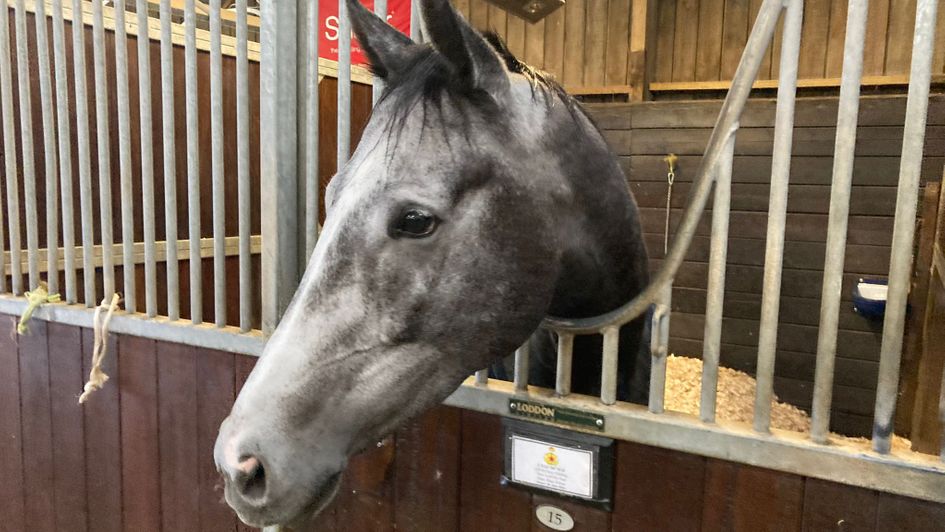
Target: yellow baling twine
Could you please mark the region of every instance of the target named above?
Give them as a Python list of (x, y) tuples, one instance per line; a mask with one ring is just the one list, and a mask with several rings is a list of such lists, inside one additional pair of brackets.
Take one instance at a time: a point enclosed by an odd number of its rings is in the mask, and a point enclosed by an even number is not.
[[(109, 329), (109, 323), (119, 303), (121, 297), (117, 294), (113, 294), (109, 304), (108, 298), (103, 299), (102, 303), (96, 308), (93, 319), (94, 343), (91, 368), (88, 382), (84, 385), (84, 390), (79, 399), (79, 404), (84, 403), (93, 392), (101, 388), (109, 378), (101, 368), (107, 349)], [(107, 310), (103, 318), (102, 309)]]
[(40, 282), (38, 286), (32, 291), (24, 292), (28, 301), (28, 305), (22, 315), (17, 326), (17, 331), (19, 335), (25, 335), (28, 331), (28, 323), (31, 319), (35, 310), (45, 303), (55, 303), (61, 300), (59, 294), (49, 294), (46, 282)]

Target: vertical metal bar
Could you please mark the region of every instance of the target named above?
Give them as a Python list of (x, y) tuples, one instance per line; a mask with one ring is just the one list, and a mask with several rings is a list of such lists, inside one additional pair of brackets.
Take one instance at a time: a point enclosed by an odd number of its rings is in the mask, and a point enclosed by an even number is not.
[(4, 147), (5, 177), (9, 231), (9, 243), (11, 278), (11, 290), (16, 295), (22, 294), (22, 267), (19, 210), (19, 182), (16, 161), (16, 141), (14, 121), (14, 110), (12, 80), (12, 67), (10, 57), (9, 10), (3, 8), (0, 12), (0, 105), (2, 105), (2, 122)]
[(890, 263), (889, 284), (883, 327), (876, 401), (873, 426), (873, 450), (884, 454), (890, 451), (894, 415), (898, 394), (899, 376), (907, 302), (913, 261), (912, 250), (927, 117), (931, 75), (931, 61), (933, 50), (938, 0), (918, 0), (916, 10), (916, 20), (903, 142)]
[[(89, 114), (87, 88), (87, 73), (85, 53), (75, 53), (76, 50), (85, 50), (84, 31), (73, 31), (73, 60), (76, 103), (76, 140), (78, 159), (81, 228), (82, 236), (83, 301), (88, 308), (97, 305), (95, 286), (95, 272), (92, 252), (94, 245), (94, 229), (92, 195), (91, 158), (89, 126)], [(73, 20), (82, 20), (84, 0), (72, 0)]]
[(571, 390), (571, 384), (574, 334), (563, 333), (558, 335), (556, 374), (556, 394), (560, 396), (565, 396), (570, 394)]
[(351, 27), (346, 3), (342, 0), (339, 4), (338, 72), (337, 89), (337, 150), (336, 159), (339, 172), (348, 160), (351, 152), (350, 139), (351, 79)]
[(195, 0), (186, 0), (184, 16), (185, 28), (185, 63), (187, 158), (189, 242), (190, 309), (192, 323), (199, 324), (203, 322), (202, 303), (202, 260), (200, 252), (201, 227), (200, 212), (200, 155), (197, 100), (196, 28)]
[[(373, 104), (376, 105), (384, 89), (384, 81), (377, 76), (373, 76), (372, 81), (372, 91)], [(387, 0), (374, 0), (374, 11), (377, 16), (387, 21), (388, 4)]]
[[(945, 367), (943, 367), (943, 371), (939, 402), (939, 419), (941, 428), (940, 445), (941, 443), (940, 458), (945, 463)], [(940, 277), (945, 272), (939, 272)]]
[(299, 276), (298, 259), (298, 235), (299, 227), (297, 195), (298, 187), (298, 89), (297, 80), (298, 68), (297, 3), (293, 1), (263, 0), (261, 28), (260, 137), (268, 140), (260, 145), (262, 236), (262, 324), (264, 335), (273, 331), (295, 292)]
[[(71, 151), (71, 135), (69, 119), (69, 107), (68, 66), (65, 51), (64, 22), (62, 0), (52, 0), (54, 62), (56, 75), (56, 95), (60, 182), (60, 187), (62, 215), (62, 235), (64, 262), (65, 292), (65, 301), (71, 304), (77, 301), (75, 261), (75, 241), (73, 191), (73, 173)], [(77, 19), (81, 21), (81, 13)]]
[(515, 353), (514, 374), (514, 387), (516, 391), (522, 392), (527, 391), (530, 367), (530, 337), (521, 347), (517, 349)]
[(221, 0), (210, 0), (210, 89), (212, 184), (213, 231), (214, 253), (213, 261), (214, 273), (214, 316), (216, 327), (226, 326), (226, 262), (225, 239), (226, 235), (225, 218), (225, 202), (224, 189), (225, 185), (223, 141), (223, 114), (221, 28)]
[(161, 53), (161, 79), (163, 154), (163, 166), (165, 201), (166, 282), (167, 284), (167, 312), (169, 320), (174, 321), (179, 320), (179, 280), (177, 203), (175, 121), (172, 25), (170, 0), (161, 0), (160, 5), (161, 39), (160, 43)]
[(620, 327), (608, 327), (602, 331), (603, 340), (602, 357), (601, 392), (600, 398), (602, 403), (606, 405), (611, 405), (616, 403), (617, 397), (617, 380), (619, 341)]
[(769, 432), (777, 342), (777, 337), (788, 191), (790, 172), (797, 74), (803, 12), (803, 0), (793, 0), (788, 5), (785, 13), (780, 62), (780, 75), (773, 149), (764, 277), (757, 367), (756, 374), (757, 383), (753, 424), (755, 431)]
[(114, 5), (115, 29), (115, 57), (118, 135), (122, 241), (124, 308), (130, 312), (136, 312), (136, 286), (134, 258), (134, 200), (132, 178), (130, 112), (127, 51), (128, 43), (125, 22), (125, 0), (115, 0)]
[(668, 349), (670, 315), (672, 306), (672, 284), (668, 284), (664, 289), (661, 295), (661, 301), (656, 307), (652, 317), (651, 338), (651, 370), (648, 403), (648, 410), (652, 413), (662, 413), (664, 410)]
[(482, 370), (476, 371), (475, 376), (477, 386), (484, 386), (488, 385), (489, 373), (488, 369), (484, 369)]
[[(101, 237), (104, 285), (104, 295), (107, 299), (115, 292), (113, 251), (113, 229), (112, 225), (110, 143), (108, 112), (108, 90), (105, 61), (105, 51), (103, 11), (103, 0), (92, 0), (93, 20), (93, 46), (96, 116), (97, 150), (99, 175), (98, 175), (100, 206)], [(92, 251), (90, 247), (83, 250), (84, 255), (91, 255)], [(86, 269), (83, 273), (87, 276), (91, 275), (94, 269)]]
[(713, 203), (707, 296), (704, 335), (703, 364), (700, 405), (700, 417), (703, 422), (711, 423), (715, 421), (724, 297), (731, 193), (731, 182), (735, 140), (733, 135), (725, 145), (722, 157), (715, 172), (715, 189)]
[(305, 17), (299, 17), (307, 23), (301, 35), (304, 39), (304, 63), (299, 67), (306, 73), (300, 80), (300, 102), (304, 115), (304, 127), (301, 132), (302, 150), (300, 157), (302, 161), (304, 176), (304, 191), (299, 197), (304, 200), (305, 226), (303, 243), (305, 254), (301, 257), (300, 268), (304, 269), (317, 243), (320, 216), (319, 151), (319, 93), (318, 82), (319, 72), (318, 55), (319, 51), (318, 24), (319, 2), (300, 3), (300, 9), (305, 11)]
[(848, 10), (833, 166), (833, 170), (819, 327), (812, 414), (811, 439), (819, 443), (825, 443), (828, 435), (838, 325), (852, 177), (862, 71), (864, 42), (867, 18), (868, 0), (850, 0)]
[(157, 290), (155, 242), (155, 228), (154, 169), (152, 130), (150, 42), (148, 36), (148, 0), (136, 0), (137, 23), (139, 30), (137, 42), (141, 161), (142, 201), (143, 234), (144, 242), (145, 296), (145, 309), (148, 317), (157, 316)]
[(420, 13), (420, 0), (411, 0), (410, 5), (410, 36), (412, 40), (419, 43), (423, 41), (422, 20)]
[(38, 229), (36, 195), (36, 181), (33, 142), (29, 65), (30, 54), (28, 48), (26, 20), (27, 14), (24, 0), (17, 0), (15, 12), (15, 28), (19, 98), (21, 151), (24, 182), (24, 193), (28, 257), (29, 286), (34, 289), (40, 281), (38, 255)]
[[(237, 48), (236, 68), (237, 116), (237, 178), (239, 210), (238, 214), (239, 254), (240, 328), (244, 332), (250, 330), (252, 323), (252, 281), (250, 240), (251, 236), (251, 228), (252, 198), (249, 171), (250, 165), (249, 148), (249, 105), (247, 0), (237, 0), (237, 19), (236, 26)], [(313, 32), (313, 39), (317, 40), (317, 32)], [(312, 2), (316, 7), (318, 2)]]
[(50, 76), (49, 41), (47, 31), (48, 22), (45, 9), (45, 1), (35, 2), (35, 22), (39, 76), (44, 152), (45, 191), (46, 201), (47, 285), (50, 293), (59, 293), (58, 256), (59, 237), (58, 174), (57, 148), (52, 87)]

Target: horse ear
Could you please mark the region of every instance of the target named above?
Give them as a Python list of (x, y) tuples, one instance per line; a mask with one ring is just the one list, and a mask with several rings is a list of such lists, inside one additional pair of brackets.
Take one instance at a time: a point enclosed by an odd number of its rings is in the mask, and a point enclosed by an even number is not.
[(509, 88), (508, 72), (502, 60), (490, 44), (457, 13), (448, 0), (422, 0), (421, 11), (426, 32), (435, 48), (447, 58), (461, 77), (465, 78), (472, 86), (483, 89), (495, 96)]
[(363, 6), (358, 0), (346, 0), (347, 7), (353, 30), (362, 48), (367, 55), (374, 73), (384, 79), (396, 74), (404, 69), (408, 61), (409, 49), (415, 45), (411, 39)]

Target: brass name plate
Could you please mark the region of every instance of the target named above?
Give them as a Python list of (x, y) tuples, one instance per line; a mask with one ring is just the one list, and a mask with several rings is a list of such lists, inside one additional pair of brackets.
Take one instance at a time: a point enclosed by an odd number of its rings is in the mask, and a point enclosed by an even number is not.
[(535, 402), (516, 399), (509, 399), (509, 410), (512, 414), (526, 419), (537, 420), (587, 428), (602, 431), (606, 428), (604, 416), (589, 412), (579, 410), (548, 405)]

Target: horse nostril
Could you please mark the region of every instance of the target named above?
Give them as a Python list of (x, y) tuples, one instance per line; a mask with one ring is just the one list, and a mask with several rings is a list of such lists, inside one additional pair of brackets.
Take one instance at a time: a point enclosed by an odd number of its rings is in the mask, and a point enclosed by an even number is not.
[(264, 496), (266, 489), (266, 480), (265, 469), (261, 462), (254, 456), (247, 456), (241, 460), (238, 469), (237, 474), (235, 479), (237, 488), (243, 497), (249, 500), (256, 500), (260, 499)]

